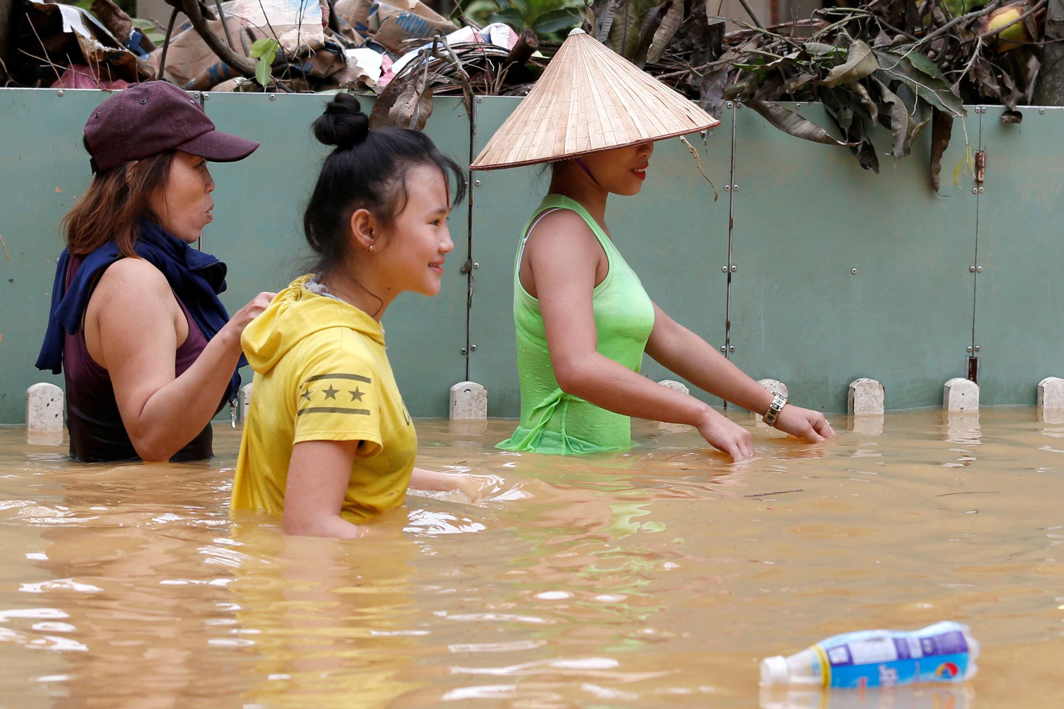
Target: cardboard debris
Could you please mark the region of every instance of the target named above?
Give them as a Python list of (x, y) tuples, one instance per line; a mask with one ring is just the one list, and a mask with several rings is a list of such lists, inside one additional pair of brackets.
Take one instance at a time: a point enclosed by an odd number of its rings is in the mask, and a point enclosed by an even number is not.
[(391, 0), (387, 3), (376, 0), (338, 0), (332, 7), (342, 34), (359, 45), (373, 42), (394, 53), (401, 54), (408, 50), (408, 41), (431, 37), (435, 34), (447, 34), (459, 28), (418, 0)]
[[(183, 88), (194, 90), (206, 90), (236, 75), (224, 64), (190, 25), (186, 25), (172, 37), (167, 52), (163, 78)], [(241, 17), (227, 15), (224, 27), (220, 20), (208, 21), (206, 26), (225, 42), (227, 27), (235, 45), (233, 49), (235, 53), (248, 57), (252, 45), (257, 39), (268, 36), (262, 30)], [(163, 50), (159, 47), (147, 57), (146, 61), (156, 77)]]
[[(472, 45), (494, 45), (494, 53), (485, 53), (486, 69), (491, 72), (491, 62), (501, 61), (498, 49), (509, 50), (517, 41), (517, 34), (506, 24), (496, 23), (483, 28), (459, 27), (418, 0), (338, 0), (331, 6), (329, 0), (228, 0), (216, 12), (212, 3), (203, 6), (212, 10), (204, 15), (207, 29), (240, 56), (251, 58), (252, 44), (261, 39), (277, 39), (280, 45), (271, 73), (286, 91), (371, 88), (379, 92), (438, 35), (461, 54)], [(74, 6), (54, 4), (47, 0), (28, 0), (34, 22), (24, 29), (40, 31), (45, 39), (37, 53), (50, 57), (22, 61), (23, 84), (115, 88), (134, 81), (157, 78), (164, 47), (154, 47), (113, 0), (92, 0), (100, 19)], [(262, 90), (254, 80), (240, 76), (214, 53), (187, 20), (176, 28), (165, 50), (164, 79), (188, 90)]]

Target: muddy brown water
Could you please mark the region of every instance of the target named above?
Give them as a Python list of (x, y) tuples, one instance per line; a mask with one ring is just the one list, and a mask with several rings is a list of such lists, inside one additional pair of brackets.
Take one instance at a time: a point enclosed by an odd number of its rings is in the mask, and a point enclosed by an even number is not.
[[(228, 500), (239, 433), (216, 424), (216, 459), (202, 464), (81, 465), (66, 460), (63, 447), (27, 445), (22, 428), (0, 428), (0, 707), (758, 707), (945, 709), (1064, 706), (1064, 423), (1046, 423), (1025, 409), (986, 409), (977, 417), (946, 418), (938, 411), (897, 413), (848, 431), (844, 417), (833, 420), (840, 436), (830, 443), (809, 447), (753, 425), (758, 459), (734, 465), (706, 449), (695, 433), (636, 423), (640, 447), (625, 455), (564, 458), (498, 452), (489, 445), (509, 434), (513, 421), (462, 425), (420, 420), (421, 466), (499, 476), (487, 498), (476, 504), (448, 495), (408, 497), (407, 506), (376, 523), (372, 539), (350, 542), (284, 537), (270, 518), (229, 519)], [(868, 627), (916, 628), (945, 618), (967, 622), (983, 647), (978, 676), (964, 687), (862, 695), (758, 697), (758, 659), (793, 652), (827, 635)]]

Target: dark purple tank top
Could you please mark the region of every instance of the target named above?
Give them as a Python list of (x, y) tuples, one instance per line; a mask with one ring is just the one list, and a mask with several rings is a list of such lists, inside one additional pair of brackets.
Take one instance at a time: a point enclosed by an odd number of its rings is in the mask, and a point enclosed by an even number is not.
[[(64, 371), (66, 387), (67, 418), (70, 440), (70, 456), (77, 460), (87, 462), (134, 460), (139, 457), (124, 428), (120, 415), (108, 371), (96, 363), (88, 352), (82, 329), (75, 334), (66, 333), (64, 345)], [(188, 324), (188, 336), (175, 353), (175, 374), (179, 376), (192, 365), (206, 346), (208, 341), (190, 316), (183, 303), (177, 299)], [(174, 462), (206, 459), (212, 456), (212, 429), (210, 423), (198, 435), (171, 458)], [(67, 273), (68, 286), (83, 257), (71, 257)]]

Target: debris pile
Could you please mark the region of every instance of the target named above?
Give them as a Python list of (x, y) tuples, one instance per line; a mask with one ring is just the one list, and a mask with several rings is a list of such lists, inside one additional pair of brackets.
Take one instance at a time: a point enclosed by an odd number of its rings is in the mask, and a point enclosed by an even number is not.
[[(880, 159), (869, 135), (877, 123), (892, 131), (892, 157), (908, 156), (914, 140), (929, 123), (932, 129), (932, 187), (938, 188), (940, 159), (949, 143), (953, 119), (965, 115), (964, 103), (1004, 104), (1003, 122), (1018, 122), (1023, 119), (1016, 106), (1031, 103), (1041, 66), (1040, 58), (1047, 0), (1010, 2), (975, 0), (872, 0), (860, 6), (827, 8), (814, 12), (811, 18), (770, 27), (750, 25), (724, 35), (722, 23), (713, 36), (714, 17), (691, 23), (702, 30), (678, 35), (651, 71), (714, 113), (725, 100), (738, 100), (751, 107), (777, 128), (802, 139), (850, 147), (863, 168), (878, 171)], [(780, 102), (821, 102), (835, 125), (831, 132), (805, 119), (798, 111)]]
[[(1030, 103), (1043, 70), (1043, 55), (1056, 50), (1064, 60), (1064, 9), (1043, 0), (870, 0), (856, 6), (818, 9), (808, 18), (766, 28), (751, 12), (748, 22), (707, 15), (707, 4), (664, 0), (658, 5), (628, 0), (548, 0), (464, 0), (451, 16), (463, 18), (462, 27), (419, 0), (168, 0), (173, 10), (167, 27), (150, 31), (143, 21), (128, 17), (112, 0), (93, 0), (92, 12), (38, 0), (17, 0), (7, 64), (0, 66), (0, 78), (17, 85), (119, 88), (126, 83), (159, 77), (191, 90), (308, 92), (341, 89), (370, 90), (380, 95), (374, 120), (420, 127), (428, 117), (434, 95), (524, 94), (539, 75), (566, 31), (577, 24), (716, 115), (725, 100), (741, 100), (778, 128), (799, 138), (849, 148), (863, 167), (877, 172), (881, 158), (871, 140), (878, 124), (892, 132), (891, 156), (910, 155), (915, 138), (928, 126), (932, 132), (932, 186), (938, 187), (941, 157), (950, 141), (954, 119), (964, 115), (964, 103), (999, 103), (1005, 106), (1004, 122), (1020, 122), (1019, 104)], [(835, 125), (817, 126), (784, 102), (820, 102)], [(1057, 81), (1064, 95), (1064, 68)]]

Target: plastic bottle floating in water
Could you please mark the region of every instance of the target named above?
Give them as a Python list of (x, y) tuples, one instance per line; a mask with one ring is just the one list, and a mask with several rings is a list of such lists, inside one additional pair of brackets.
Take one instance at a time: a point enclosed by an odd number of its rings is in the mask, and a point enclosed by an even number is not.
[(761, 687), (759, 709), (972, 709), (975, 705), (973, 688), (964, 684), (939, 684), (873, 689), (865, 691), (831, 691), (813, 687)]
[(848, 633), (830, 637), (796, 654), (786, 657), (778, 656), (765, 658), (761, 664), (761, 682), (762, 686), (783, 685), (798, 685), (856, 689), (903, 685), (921, 682), (961, 682), (975, 676), (979, 646), (965, 625), (946, 621), (913, 631), (872, 630)]

